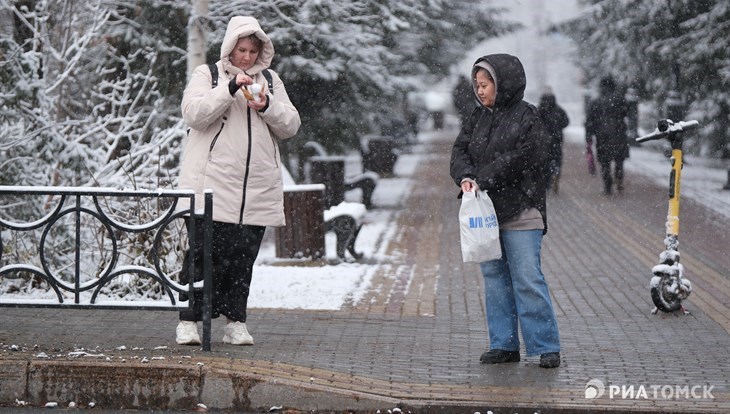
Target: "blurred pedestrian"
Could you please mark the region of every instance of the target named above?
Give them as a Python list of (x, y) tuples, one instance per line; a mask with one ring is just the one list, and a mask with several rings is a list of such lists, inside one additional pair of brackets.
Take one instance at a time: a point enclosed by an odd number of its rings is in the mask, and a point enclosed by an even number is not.
[(560, 175), (562, 164), (563, 131), (569, 124), (569, 117), (563, 108), (557, 104), (555, 95), (551, 91), (547, 91), (541, 96), (538, 108), (538, 112), (550, 136), (550, 144), (549, 151), (550, 159), (549, 163), (550, 167), (550, 185), (554, 193), (558, 193)]
[(540, 367), (552, 368), (560, 366), (560, 348), (558, 327), (547, 284), (541, 269), (541, 241), (547, 230), (546, 199), (549, 153), (547, 132), (538, 114), (537, 108), (523, 100), (526, 83), (524, 68), (517, 57), (505, 54), (494, 54), (479, 58), (473, 66), (473, 92), (480, 104), (454, 142), (451, 155), (450, 174), (462, 192), (486, 190), (493, 201), (499, 223), (502, 258), (481, 263), (480, 268), (484, 278), (487, 320), (489, 336), (489, 350), (481, 355), (480, 361), (489, 364), (520, 361), (520, 342), (518, 332), (522, 331), (522, 336), (528, 356), (540, 355)]
[(595, 137), (596, 157), (601, 169), (604, 194), (608, 195), (612, 194), (613, 184), (616, 183), (616, 189), (620, 194), (624, 188), (624, 177), (623, 162), (629, 155), (629, 146), (626, 132), (627, 128), (626, 120), (628, 113), (628, 106), (623, 93), (619, 89), (612, 77), (608, 76), (601, 79), (599, 89), (599, 96), (591, 101), (586, 116), (585, 126), (587, 146), (591, 146)]
[[(218, 78), (213, 78), (213, 70), (206, 65), (199, 66), (194, 71), (184, 93), (181, 107), (184, 120), (190, 128), (185, 143), (178, 188), (195, 190), (196, 211), (202, 211), (204, 190), (213, 189), (213, 249), (212, 253), (213, 301), (213, 319), (223, 315), (227, 318), (223, 342), (238, 345), (253, 345), (253, 339), (246, 328), (247, 304), (254, 262), (257, 257), (266, 226), (284, 226), (282, 171), (277, 139), (290, 138), (297, 133), (300, 123), (298, 111), (291, 103), (280, 77), (269, 68), (274, 55), (273, 44), (254, 17), (236, 16), (230, 20), (221, 46), (220, 59), (216, 64)], [(194, 308), (181, 311), (176, 340), (178, 344), (200, 345), (196, 322), (202, 320), (202, 293), (195, 291)], [(202, 275), (202, 218), (196, 216), (196, 245), (193, 253), (195, 276)], [(187, 283), (193, 271), (185, 260), (181, 274), (181, 283)], [(269, 89), (264, 70), (270, 71), (273, 93)], [(263, 85), (257, 96), (248, 89), (255, 90), (251, 85)], [(181, 293), (180, 301), (188, 301), (187, 295)]]
[(474, 109), (477, 105), (477, 101), (475, 99), (471, 81), (466, 76), (460, 75), (456, 85), (453, 90), (452, 94), (452, 98), (454, 106), (455, 107), (460, 120), (460, 127), (463, 127), (467, 122)]

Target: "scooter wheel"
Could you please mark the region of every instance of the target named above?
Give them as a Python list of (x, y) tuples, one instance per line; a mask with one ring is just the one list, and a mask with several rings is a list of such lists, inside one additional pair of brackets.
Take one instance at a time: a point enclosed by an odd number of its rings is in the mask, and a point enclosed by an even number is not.
[(670, 313), (679, 310), (682, 306), (681, 304), (682, 300), (674, 293), (667, 290), (670, 286), (669, 280), (665, 279), (655, 286), (651, 286), (651, 297), (654, 304), (658, 309), (666, 313)]

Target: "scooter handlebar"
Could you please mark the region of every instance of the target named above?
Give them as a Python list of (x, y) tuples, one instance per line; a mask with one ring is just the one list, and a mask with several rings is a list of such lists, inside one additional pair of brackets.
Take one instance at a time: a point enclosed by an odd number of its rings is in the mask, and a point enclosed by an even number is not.
[(646, 135), (636, 138), (636, 142), (643, 142), (663, 138), (675, 133), (688, 131), (699, 127), (699, 122), (695, 120), (674, 122), (668, 119), (664, 120), (660, 120), (656, 129), (652, 132)]

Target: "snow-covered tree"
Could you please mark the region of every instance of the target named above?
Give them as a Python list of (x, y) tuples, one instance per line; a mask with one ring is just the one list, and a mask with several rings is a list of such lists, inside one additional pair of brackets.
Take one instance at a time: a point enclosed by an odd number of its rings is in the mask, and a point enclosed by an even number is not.
[[(0, 176), (1, 184), (145, 187), (170, 184), (171, 177), (161, 178), (157, 174), (160, 152), (169, 153), (168, 145), (180, 139), (183, 129), (178, 117), (166, 105), (167, 91), (179, 89), (177, 80), (172, 87), (157, 75), (174, 45), (166, 44), (150, 35), (140, 36), (145, 14), (151, 8), (138, 8), (137, 2), (90, 1), (22, 1), (0, 0), (3, 15), (11, 14), (15, 29), (0, 39), (4, 53), (0, 66), (0, 95), (4, 101), (0, 111), (0, 150), (2, 154)], [(177, 46), (175, 57), (178, 61), (185, 51)], [(179, 102), (179, 91), (174, 100)]]
[[(179, 84), (185, 82), (184, 69), (177, 76), (169, 69), (175, 61), (184, 68), (184, 49), (169, 41), (162, 25), (148, 25), (150, 21), (176, 21), (174, 2), (77, 1), (0, 0), (0, 18), (5, 24), (0, 36), (0, 184), (38, 186), (97, 186), (123, 188), (147, 188), (170, 187), (176, 174), (176, 146), (184, 134), (184, 126), (169, 102), (179, 103)], [(56, 205), (57, 199), (24, 196), (4, 196), (0, 203), (2, 217), (27, 222), (41, 217)], [(149, 220), (161, 207), (155, 198), (145, 205), (129, 198), (121, 197), (102, 201), (112, 215), (128, 223)], [(3, 231), (1, 237), (6, 249), (2, 265), (13, 258), (37, 260), (38, 234)], [(53, 267), (68, 269), (76, 239), (64, 224), (58, 224), (49, 235), (46, 244), (54, 252), (48, 259)], [(95, 242), (105, 239), (105, 228), (88, 215), (83, 215), (85, 253), (105, 255)], [(138, 243), (120, 243), (120, 263), (135, 264), (147, 260), (144, 250), (135, 250), (149, 245), (151, 235), (137, 237)], [(93, 258), (84, 262), (83, 268), (92, 276), (98, 274), (100, 261)], [(32, 285), (33, 277), (21, 274), (19, 280)], [(184, 29), (177, 32), (184, 43)], [(154, 15), (163, 9), (165, 16)]]
[[(174, 177), (180, 142), (185, 128), (180, 119), (179, 104), (187, 77), (188, 47), (192, 47), (190, 66), (200, 63), (200, 42), (207, 38), (207, 61), (217, 61), (219, 48), (228, 20), (234, 15), (255, 15), (272, 38), (278, 52), (274, 67), (286, 81), (290, 96), (302, 113), (304, 124), (297, 142), (317, 140), (332, 148), (355, 147), (359, 136), (399, 116), (405, 91), (428, 87), (448, 73), (448, 67), (478, 41), (509, 29), (509, 24), (498, 20), (499, 11), (476, 0), (363, 0), (344, 2), (337, 0), (279, 0), (267, 2), (196, 0), (190, 3), (167, 0), (98, 0), (86, 1), (0, 0), (0, 19), (13, 24), (3, 25), (0, 96), (4, 102), (0, 110), (0, 182), (4, 184), (47, 185), (96, 185), (130, 187), (168, 186)], [(213, 30), (206, 37), (203, 28)]]
[(286, 83), (287, 90), (302, 116), (303, 124), (297, 139), (289, 143), (299, 146), (309, 140), (317, 141), (332, 150), (357, 147), (359, 136), (402, 116), (402, 104), (405, 93), (412, 90), (426, 89), (448, 74), (448, 68), (480, 41), (510, 29), (512, 25), (499, 19), (501, 11), (476, 0), (447, 1), (443, 0), (359, 0), (355, 1), (321, 0), (316, 1), (282, 0), (264, 2), (235, 1), (210, 1), (210, 19), (215, 31), (211, 36), (210, 60), (215, 60), (228, 20), (237, 13), (256, 16), (273, 41), (277, 54), (274, 66)]
[(200, 65), (206, 63), (206, 38), (207, 32), (205, 22), (207, 22), (209, 4), (208, 0), (192, 0), (192, 6), (188, 26), (187, 67), (187, 79), (189, 79), (194, 69)]
[[(216, 62), (226, 25), (233, 15), (255, 15), (272, 39), (278, 53), (273, 68), (280, 73), (305, 123), (295, 143), (317, 140), (334, 150), (356, 146), (358, 136), (399, 117), (405, 92), (429, 88), (449, 73), (448, 69), (479, 41), (509, 29), (510, 25), (499, 20), (499, 11), (478, 0), (447, 1), (443, 0), (275, 0), (257, 3), (243, 0), (86, 0), (0, 0), (0, 181), (0, 185), (57, 186), (97, 186), (123, 188), (170, 188), (175, 184), (181, 145), (186, 133), (179, 107), (189, 68), (205, 61)], [(32, 219), (42, 216), (52, 203), (36, 202), (17, 203), (2, 199), (0, 213), (5, 217)], [(110, 209), (126, 220), (144, 220), (148, 215), (143, 208), (121, 198), (107, 201)], [(73, 247), (73, 238), (61, 230), (52, 243), (57, 253)], [(142, 251), (125, 251), (123, 262), (132, 264), (146, 260)], [(104, 239), (104, 229), (89, 229), (88, 243)], [(13, 245), (14, 238), (3, 232), (3, 246)], [(92, 277), (98, 270), (93, 262), (84, 264)], [(58, 266), (68, 266), (67, 258), (61, 257)]]
[(674, 0), (656, 1), (622, 0), (584, 0), (588, 6), (579, 17), (561, 27), (578, 42), (579, 52), (576, 61), (584, 70), (590, 83), (594, 84), (604, 75), (612, 75), (625, 85), (636, 87), (643, 99), (655, 102), (659, 116), (666, 116), (665, 106), (669, 90), (679, 91), (686, 105), (685, 118), (699, 119), (703, 127), (698, 141), (690, 141), (688, 148), (715, 156), (730, 157), (730, 51), (727, 34), (730, 30), (730, 3), (726, 0)]

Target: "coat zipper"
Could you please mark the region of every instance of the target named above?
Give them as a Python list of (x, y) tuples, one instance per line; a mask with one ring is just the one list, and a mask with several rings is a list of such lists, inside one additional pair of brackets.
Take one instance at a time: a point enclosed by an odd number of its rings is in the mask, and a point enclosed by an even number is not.
[(224, 120), (221, 125), (220, 129), (218, 131), (215, 135), (210, 145), (209, 152), (209, 159), (211, 155), (212, 157), (212, 152), (216, 143), (218, 138), (219, 138), (221, 132), (225, 125), (225, 117)]
[(243, 185), (243, 191), (240, 211), (239, 216), (239, 224), (243, 224), (243, 217), (246, 201), (246, 197), (247, 187), (249, 175), (249, 168), (251, 159), (252, 151), (252, 137), (251, 114), (251, 109), (249, 106), (247, 109), (247, 124), (248, 146)]

